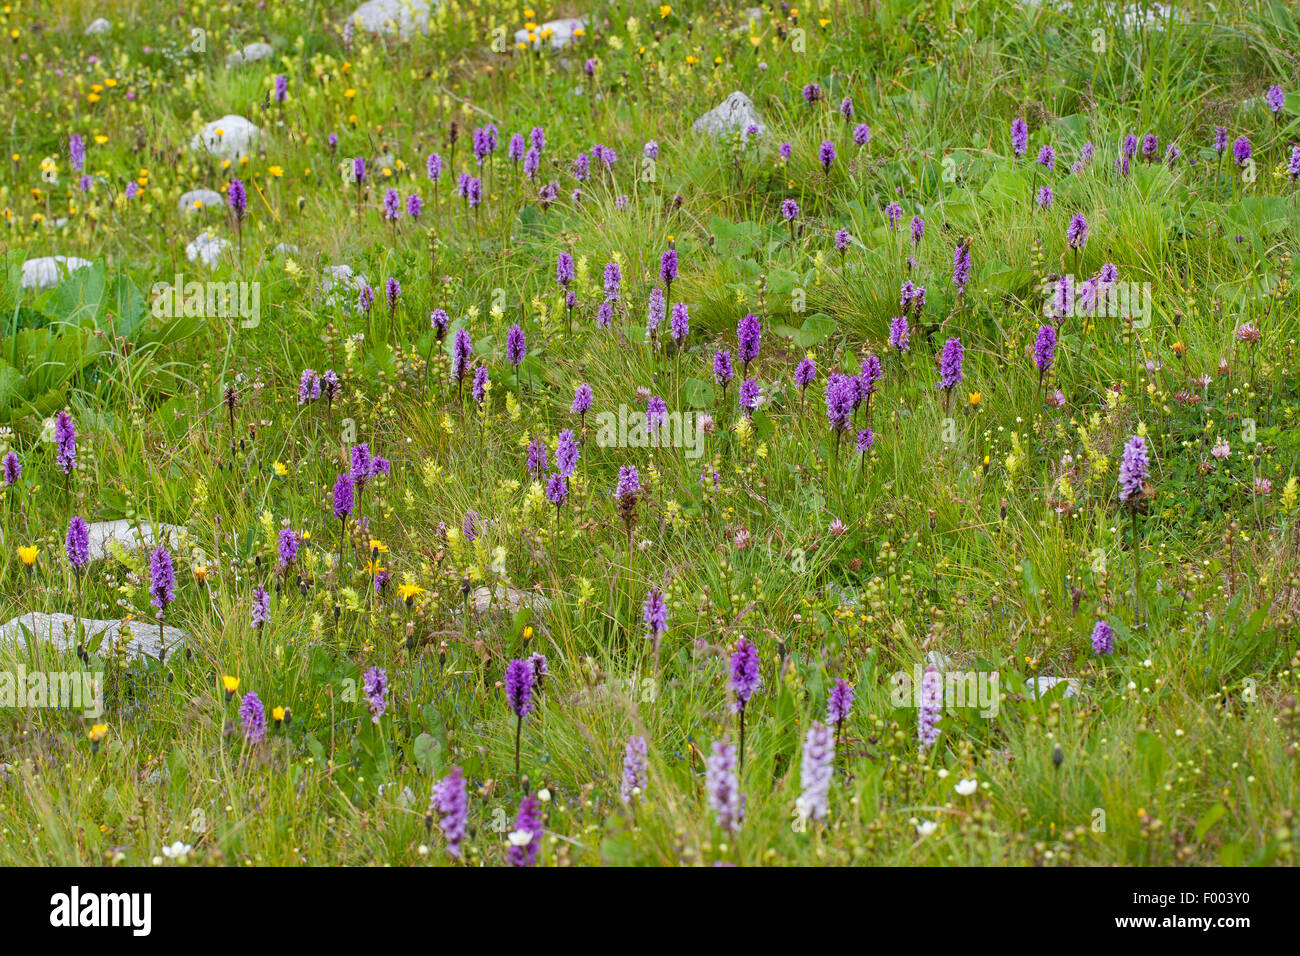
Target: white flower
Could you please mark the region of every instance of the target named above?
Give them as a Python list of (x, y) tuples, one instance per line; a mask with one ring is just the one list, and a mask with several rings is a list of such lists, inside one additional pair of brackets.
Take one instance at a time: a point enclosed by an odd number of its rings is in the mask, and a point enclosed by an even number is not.
[(978, 784), (977, 779), (968, 779), (964, 778), (954, 786), (954, 790), (961, 796), (968, 796), (972, 794), (976, 791)]
[(551, 795), (549, 789), (543, 788), (537, 792), (537, 798), (543, 803), (547, 802), (551, 799)]
[(810, 818), (812, 810), (811, 802), (803, 794), (795, 800), (795, 809), (798, 820), (803, 824)]
[(921, 837), (927, 837), (933, 833), (938, 827), (938, 823), (931, 821), (919, 821), (916, 826), (916, 830)]
[(169, 859), (173, 859), (182, 863), (186, 862), (188, 855), (192, 851), (192, 846), (179, 841), (177, 841), (171, 845), (162, 847), (162, 852), (163, 856)]
[(520, 829), (510, 833), (507, 838), (509, 843), (513, 846), (521, 847), (526, 846), (532, 841), (533, 835), (531, 831)]

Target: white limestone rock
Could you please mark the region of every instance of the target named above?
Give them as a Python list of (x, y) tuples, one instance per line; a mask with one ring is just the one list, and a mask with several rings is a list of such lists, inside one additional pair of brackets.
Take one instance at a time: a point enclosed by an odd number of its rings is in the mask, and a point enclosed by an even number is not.
[(356, 274), (348, 265), (333, 265), (325, 268), (319, 291), (325, 305), (341, 305), (346, 308), (354, 308), (361, 288), (368, 283), (364, 275)]
[(349, 19), (361, 29), (373, 34), (396, 35), (406, 40), (416, 32), (427, 33), (429, 20), (432, 12), (438, 4), (429, 0), (369, 0), (357, 8)]
[[(512, 615), (525, 608), (539, 614), (549, 609), (551, 601), (543, 595), (497, 584), (492, 590), (485, 586), (476, 587), (470, 595), (472, 609), (479, 614), (485, 614), (490, 611), (507, 615)], [(460, 613), (458, 607), (452, 613)]]
[[(541, 23), (533, 33), (532, 48), (539, 49), (543, 42), (548, 42), (552, 49), (561, 49), (573, 42), (577, 30), (586, 26), (586, 18), (566, 18)], [(516, 31), (514, 38), (516, 44), (529, 44), (529, 31), (521, 29)]]
[(61, 255), (55, 255), (26, 260), (22, 265), (20, 283), (22, 290), (45, 290), (55, 287), (74, 271), (91, 265), (91, 261), (76, 257), (68, 257)]
[(116, 543), (128, 551), (157, 548), (161, 542), (174, 551), (179, 548), (186, 530), (183, 526), (161, 523), (155, 526), (148, 521), (134, 521), (130, 519), (107, 520), (88, 523), (89, 552), (91, 560), (100, 560), (109, 556), (111, 544)]
[(190, 262), (200, 261), (203, 265), (210, 267), (218, 262), (223, 252), (228, 247), (229, 242), (223, 238), (214, 236), (206, 230), (186, 247), (186, 255)]
[(198, 212), (210, 208), (225, 208), (225, 199), (221, 194), (209, 189), (195, 189), (182, 194), (178, 202), (178, 209), (182, 214)]
[(692, 128), (696, 132), (702, 132), (714, 137), (737, 132), (744, 132), (752, 126), (757, 127), (759, 136), (766, 132), (765, 124), (757, 112), (751, 100), (743, 92), (737, 91), (731, 94), (719, 105), (695, 121)]
[(1062, 695), (1067, 698), (1079, 696), (1079, 680), (1075, 678), (1065, 678), (1046, 676), (1041, 676), (1034, 678), (1027, 678), (1025, 688), (1025, 695), (1031, 699), (1037, 699), (1040, 695), (1045, 694), (1061, 683), (1065, 683), (1067, 688)]
[(263, 133), (261, 129), (244, 117), (232, 113), (206, 124), (191, 140), (191, 150), (204, 151), (218, 159), (234, 161), (243, 156), (252, 156)]
[(227, 68), (233, 68), (268, 59), (273, 55), (273, 49), (271, 45), (263, 42), (256, 42), (246, 46), (240, 50), (228, 55), (226, 59)]
[(137, 659), (144, 656), (159, 659), (164, 648), (169, 656), (190, 638), (182, 629), (170, 625), (162, 627), (161, 639), (157, 622), (145, 620), (124, 621), (83, 618), (64, 613), (47, 613), (35, 612), (20, 615), (0, 626), (0, 644), (12, 644), (25, 649), (29, 634), (34, 634), (42, 648), (52, 643), (61, 652), (75, 651), (78, 643), (74, 636), (78, 628), (83, 631), (87, 642), (102, 633), (103, 638), (95, 653), (101, 659), (109, 657), (119, 640), (124, 641), (123, 650), (128, 659)]

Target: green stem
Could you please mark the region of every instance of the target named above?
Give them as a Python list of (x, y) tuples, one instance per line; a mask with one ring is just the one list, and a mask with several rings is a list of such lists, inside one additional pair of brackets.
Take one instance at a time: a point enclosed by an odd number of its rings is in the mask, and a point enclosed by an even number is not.
[(1139, 546), (1139, 536), (1138, 531), (1139, 525), (1137, 508), (1131, 508), (1132, 526), (1132, 547), (1134, 567), (1134, 622), (1137, 623), (1140, 613), (1141, 583), (1141, 564)]

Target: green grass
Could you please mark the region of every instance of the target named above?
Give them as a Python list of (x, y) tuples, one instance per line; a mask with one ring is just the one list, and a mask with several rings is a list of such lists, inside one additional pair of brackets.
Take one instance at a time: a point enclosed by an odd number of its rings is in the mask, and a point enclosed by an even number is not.
[[(118, 552), (75, 576), (63, 549), (69, 519), (136, 518), (185, 526), (168, 620), (193, 637), (161, 663), (0, 647), (0, 669), (105, 671), (107, 731), (96, 745), (79, 710), (0, 707), (0, 864), (149, 865), (180, 840), (191, 864), (445, 864), (445, 839), (425, 818), (431, 785), (458, 766), (470, 785), (465, 863), (504, 866), (521, 797), (545, 790), (540, 864), (1290, 865), (1296, 852), (1297, 649), (1297, 189), (1284, 169), (1300, 133), (1300, 17), (1287, 4), (1229, 0), (1183, 21), (1128, 31), (1106, 4), (878, 3), (767, 10), (751, 34), (741, 4), (607, 5), (572, 50), (493, 53), (491, 28), (524, 24), (523, 6), (447, 3), (427, 37), (342, 39), (350, 4), (137, 3), (8, 6), (0, 91), (10, 117), (0, 178), (6, 278), (0, 293), (0, 451), (16, 450), (24, 478), (0, 496), (0, 621), (41, 610), (154, 625), (147, 553)], [(1107, 262), (1151, 292), (1150, 322), (1067, 317), (1043, 388), (1031, 360), (1049, 278), (1093, 276)], [(744, 827), (725, 834), (708, 807), (703, 764), (716, 740), (738, 741), (727, 659), (742, 636), (759, 648), (763, 686), (745, 708)], [(917, 708), (896, 704), (889, 681), (936, 651), (953, 671), (998, 675), (997, 714), (948, 709), (935, 747), (919, 748)], [(803, 739), (840, 677), (857, 687), (822, 824), (797, 819)], [(680, 448), (601, 447), (596, 414), (646, 402), (713, 416), (699, 459)], [(261, 321), (152, 316), (151, 289), (180, 272), (188, 279), (260, 283)], [(581, 427), (569, 404), (583, 381), (596, 395), (568, 501), (557, 513), (526, 473), (528, 442)], [(763, 319), (762, 353), (750, 368), (764, 399), (748, 421), (711, 367), (748, 311)], [(855, 373), (868, 350), (883, 357), (885, 380), (838, 443), (823, 401), (829, 371)], [(669, 300), (690, 305), (684, 346), (646, 344), (647, 300), (671, 240), (682, 263)], [(393, 467), (361, 492), (342, 550), (330, 492), (350, 453), (349, 429)], [(1150, 443), (1152, 495), (1137, 525), (1141, 591), (1135, 595), (1132, 526), (1115, 481), (1124, 442), (1139, 433)], [(267, 132), (257, 155), (227, 168), (188, 147), (201, 125), (234, 112)], [(750, 141), (700, 139), (690, 123), (736, 89), (751, 97), (769, 132)], [(501, 686), (509, 660), (545, 653), (550, 673), (519, 738)], [(320, 301), (321, 269), (347, 263), (376, 289), (371, 316)], [(248, 214), (238, 232), (228, 209), (178, 212), (179, 195), (237, 177), (248, 186)], [(482, 407), (451, 380), (450, 342), (464, 327), (493, 384)], [(20, 289), (21, 263), (55, 253), (95, 263), (46, 293)], [(927, 287), (926, 307), (902, 356), (887, 341), (905, 278)], [(634, 733), (649, 741), (649, 786), (632, 806), (619, 799), (623, 747)], [(293, 715), (258, 745), (245, 741), (236, 712), (246, 692)], [(65, 479), (41, 428), (62, 408), (78, 423), (78, 469)], [(504, 154), (510, 134), (546, 128), (540, 178), (528, 183)], [(1122, 138), (1151, 132), (1183, 155), (1114, 170)], [(952, 335), (965, 344), (964, 378), (945, 411), (935, 358)], [(624, 465), (638, 467), (643, 489), (631, 538), (610, 494)], [(334, 369), (344, 384), (333, 404), (297, 402), (301, 371)], [(572, 158), (598, 141), (619, 154), (573, 198)], [(1211, 149), (1215, 126), (1252, 140), (1253, 177)], [(640, 609), (651, 587), (665, 592), (669, 625), (656, 657)], [(624, 277), (611, 328), (597, 328), (603, 267), (615, 258)], [(295, 568), (276, 591), (276, 536), (284, 526), (306, 536)], [(231, 244), (213, 268), (186, 261), (185, 246), (206, 228)], [(468, 588), (521, 591), (537, 608), (467, 607)], [(491, 120), (500, 130), (499, 152), (480, 171), (469, 152), (473, 129)], [(420, 220), (380, 218), (388, 187), (424, 198)], [(370, 667), (387, 671), (387, 712), (374, 723), (361, 686)], [(225, 54), (260, 39), (275, 45), (272, 60), (228, 71)], [(953, 244), (970, 237), (974, 276), (963, 296), (952, 285)], [(554, 275), (561, 251), (578, 262), (571, 323)], [(458, 173), (482, 174), (484, 201), (473, 214), (455, 194)], [(1023, 694), (1026, 678), (1074, 677), (1080, 693)], [(505, 358), (509, 325), (524, 327), (530, 354), (518, 371)], [(89, 193), (69, 165), (67, 138), (86, 139)], [(1092, 653), (1096, 621), (1114, 626), (1115, 654)], [(252, 627), (253, 590), (272, 591), (269, 622)], [(1029, 153), (1012, 157), (1009, 124), (1028, 120)], [(1064, 238), (1076, 212), (1091, 228), (1077, 255)], [(361, 194), (340, 172), (356, 155), (369, 165)], [(806, 354), (819, 372), (803, 396), (792, 376)], [(801, 209), (794, 240), (779, 212), (787, 198)], [(447, 166), (437, 188), (423, 173), (434, 150)], [(366, 563), (374, 557), (392, 577), (378, 595)], [(437, 307), (453, 322), (440, 344), (428, 322)], [(1275, 118), (1262, 97), (1277, 82), (1287, 97)], [(115, 22), (108, 37), (82, 36), (98, 14)], [(864, 460), (853, 439), (869, 423), (876, 442)], [(288, 101), (269, 101), (274, 75), (288, 77)], [(402, 283), (395, 312), (383, 303), (389, 277)], [(1057, 152), (1054, 172), (1033, 163), (1044, 144)], [(560, 196), (545, 210), (537, 186), (554, 180)], [(823, 140), (838, 153), (829, 172), (817, 162)], [(460, 532), (468, 510), (480, 516), (473, 542)], [(800, 90), (812, 81), (826, 94), (810, 108)], [(852, 143), (856, 122), (872, 127), (867, 148)], [(536, 22), (585, 11), (538, 8)], [(18, 551), (40, 547), (30, 572)]]

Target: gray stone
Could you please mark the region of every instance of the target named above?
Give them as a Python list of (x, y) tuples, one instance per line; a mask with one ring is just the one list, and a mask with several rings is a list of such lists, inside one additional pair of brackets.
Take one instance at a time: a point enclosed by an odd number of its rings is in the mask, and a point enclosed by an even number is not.
[[(512, 615), (525, 608), (540, 613), (550, 608), (551, 604), (550, 600), (541, 594), (523, 591), (497, 584), (492, 590), (485, 586), (476, 587), (471, 593), (471, 603), (475, 612), (482, 614), (492, 611), (503, 614)], [(458, 613), (459, 607), (452, 612)]]
[(205, 125), (191, 140), (191, 150), (204, 151), (218, 159), (234, 161), (243, 156), (251, 156), (263, 134), (260, 128), (242, 116), (229, 114)]
[(406, 40), (415, 32), (427, 33), (431, 12), (438, 4), (429, 0), (369, 0), (359, 6), (348, 19), (365, 32), (390, 35), (395, 34)]
[(1030, 699), (1037, 699), (1040, 695), (1045, 694), (1061, 683), (1065, 683), (1067, 688), (1063, 695), (1065, 698), (1079, 696), (1079, 680), (1075, 678), (1065, 678), (1045, 676), (1026, 679), (1025, 692)]
[(360, 289), (368, 283), (364, 275), (356, 274), (348, 265), (333, 265), (325, 268), (319, 292), (327, 306), (339, 305), (350, 309), (355, 307)]
[(182, 214), (187, 213), (197, 212), (207, 208), (225, 208), (225, 198), (221, 194), (209, 189), (195, 189), (182, 194), (178, 202), (178, 209)]
[(148, 521), (135, 522), (129, 519), (93, 522), (88, 525), (89, 551), (92, 560), (100, 560), (109, 556), (111, 544), (116, 543), (129, 552), (140, 549), (153, 549), (163, 542), (170, 550), (178, 549), (186, 531), (185, 527), (169, 524), (160, 524), (155, 527)]
[(227, 240), (205, 231), (186, 247), (187, 259), (192, 262), (199, 261), (204, 265), (210, 267), (218, 262), (222, 253), (229, 244)]
[[(585, 28), (587, 18), (567, 18), (547, 22), (540, 24), (537, 30), (533, 31), (534, 38), (532, 45), (534, 49), (540, 48), (547, 30), (551, 31), (545, 38), (552, 49), (562, 49), (573, 41), (576, 30), (580, 28)], [(516, 44), (528, 44), (528, 31), (524, 29), (516, 30), (514, 38)]]
[(718, 136), (736, 132), (743, 132), (751, 126), (757, 126), (759, 135), (766, 133), (766, 127), (750, 99), (743, 92), (737, 91), (731, 94), (718, 106), (695, 121), (692, 128), (697, 132), (702, 132), (712, 136)]
[(55, 287), (68, 275), (72, 272), (91, 265), (90, 261), (81, 258), (57, 255), (29, 259), (22, 264), (20, 284), (22, 289), (33, 290), (43, 290)]
[(233, 68), (247, 64), (268, 59), (272, 56), (273, 52), (271, 45), (263, 42), (255, 42), (227, 56), (226, 61), (227, 68)]
[[(162, 650), (157, 622), (142, 620), (128, 621), (78, 618), (66, 613), (47, 614), (38, 612), (20, 615), (0, 626), (0, 643), (11, 643), (25, 649), (28, 633), (34, 634), (43, 647), (52, 642), (59, 651), (75, 651), (77, 642), (73, 637), (75, 625), (81, 627), (87, 641), (102, 632), (103, 639), (95, 654), (106, 659), (118, 640), (125, 640), (124, 652), (128, 658), (138, 659), (144, 656), (159, 658)], [(189, 635), (179, 628), (165, 625), (162, 636), (169, 656), (189, 639)]]

